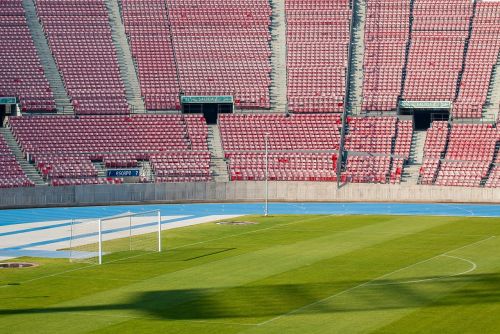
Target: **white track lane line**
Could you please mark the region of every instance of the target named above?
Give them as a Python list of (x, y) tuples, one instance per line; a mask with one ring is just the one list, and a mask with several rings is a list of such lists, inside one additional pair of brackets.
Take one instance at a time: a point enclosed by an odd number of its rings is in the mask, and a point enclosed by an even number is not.
[[(206, 243), (220, 240), (243, 235), (260, 232), (272, 229), (279, 226), (284, 226), (298, 223), (307, 221), (311, 221), (326, 217), (327, 216), (344, 216), (342, 215), (322, 215), (318, 217), (302, 219), (297, 221), (292, 222), (255, 230), (241, 233), (234, 234), (223, 237), (206, 240), (189, 244), (187, 244), (172, 248), (167, 248), (166, 251), (179, 249), (187, 247)], [(78, 268), (68, 270), (48, 275), (35, 278), (20, 282), (18, 283), (21, 284), (36, 281), (60, 275), (93, 267), (99, 266), (99, 264), (91, 264), (86, 266)], [(106, 262), (106, 264), (117, 262), (125, 260), (151, 254), (152, 253), (145, 253), (143, 254), (135, 255), (130, 257), (117, 259), (112, 261)], [(12, 285), (7, 284), (5, 285), (0, 285), (0, 288), (6, 288)]]

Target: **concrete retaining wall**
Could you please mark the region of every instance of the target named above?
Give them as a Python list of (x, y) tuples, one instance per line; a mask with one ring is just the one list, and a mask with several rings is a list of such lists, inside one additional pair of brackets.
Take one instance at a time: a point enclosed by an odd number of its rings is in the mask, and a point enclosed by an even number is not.
[[(196, 183), (150, 184), (96, 185), (89, 186), (45, 187), (6, 189), (0, 190), (0, 208), (44, 207), (55, 206), (82, 206), (120, 204), (199, 202), (248, 202), (263, 201), (265, 197), (265, 182), (227, 182), (225, 183)], [(269, 182), (269, 201), (337, 202), (436, 202), (459, 203), (500, 203), (500, 189), (468, 188), (424, 186), (357, 184), (349, 184), (337, 190), (336, 183), (304, 182)]]

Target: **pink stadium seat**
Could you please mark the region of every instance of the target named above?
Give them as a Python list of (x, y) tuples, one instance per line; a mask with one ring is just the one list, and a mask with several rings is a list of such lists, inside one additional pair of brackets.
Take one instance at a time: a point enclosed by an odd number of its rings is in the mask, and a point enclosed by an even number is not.
[(490, 174), (490, 176), (485, 185), (485, 187), (492, 188), (500, 188), (500, 166), (498, 165), (496, 165), (492, 170)]
[[(500, 136), (497, 128), (487, 124), (454, 124), (450, 130), (447, 122), (434, 122), (432, 128), (428, 130), (424, 151), (425, 160), (420, 172), (420, 183), (425, 184), (434, 184), (442, 186), (453, 186), (476, 187), (484, 185), (496, 187), (496, 167), (492, 165), (496, 147), (500, 141)], [(488, 173), (491, 174), (488, 180)]]
[[(293, 153), (287, 152), (272, 152), (268, 158), (268, 173), (269, 180), (278, 181), (336, 181), (336, 168), (337, 154), (300, 152)], [(232, 181), (251, 180), (260, 181), (265, 180), (266, 155), (262, 152), (246, 152), (244, 153), (232, 153), (227, 155), (230, 161), (229, 167), (231, 172), (230, 176)]]
[(392, 143), (396, 136), (396, 130), (398, 119), (395, 117), (352, 117), (348, 119), (348, 131), (345, 144), (346, 150), (351, 151), (369, 153), (379, 153), (389, 155), (392, 153)]
[(386, 111), (397, 110), (397, 99), (401, 92), (403, 67), (405, 62), (405, 50), (409, 35), (410, 2), (401, 0), (376, 0), (367, 2), (367, 13), (365, 31), (364, 82), (362, 111)]
[(2, 46), (0, 53), (0, 97), (15, 97), (19, 98), (22, 111), (27, 112), (51, 112), (55, 111), (55, 100), (36, 51), (25, 17), (25, 12), (22, 5), (22, 0), (2, 0), (0, 3), (0, 42)]
[(175, 61), (169, 21), (165, 1), (159, 0), (122, 0), (121, 5), (124, 25), (128, 36), (132, 54), (135, 60), (142, 94), (145, 98), (146, 110), (159, 110), (180, 109), (179, 94), (180, 90)]
[[(449, 101), (452, 107), (451, 121), (434, 121), (427, 133), (420, 176), (420, 184), (447, 186), (498, 187), (500, 159), (499, 123), (456, 121), (461, 118), (481, 118), (492, 88), (491, 76), (500, 52), (500, 2), (460, 0), (371, 0), (366, 2), (366, 20), (364, 42), (362, 106), (352, 106), (357, 112), (347, 115), (345, 133), (346, 160), (342, 160), (341, 179), (352, 182), (399, 183), (409, 158), (413, 135), (413, 121), (395, 117), (399, 101)], [(104, 0), (33, 0), (48, 43), (76, 112), (76, 116), (52, 116), (13, 117), (8, 121), (22, 150), (47, 181), (54, 186), (123, 182), (99, 177), (96, 161), (108, 168), (137, 168), (150, 161), (156, 182), (195, 182), (212, 180), (207, 139), (208, 129), (203, 117), (196, 115), (131, 115), (112, 36), (109, 13)], [(237, 108), (253, 110), (270, 109), (271, 66), (272, 10), (270, 1), (264, 0), (118, 0), (142, 95), (148, 110), (180, 110), (180, 95), (233, 95)], [(248, 113), (223, 114), (218, 119), (231, 180), (263, 180), (264, 136), (269, 138), (269, 176), (273, 180), (335, 181), (342, 123), (340, 114), (344, 111), (352, 3), (348, 0), (286, 0), (287, 102), (292, 115)], [(0, 3), (0, 39), (6, 46), (0, 52), (0, 96), (18, 96), (23, 112), (55, 112), (55, 101), (28, 28), (22, 0), (5, 0)], [(32, 186), (5, 142), (0, 141), (0, 187)], [(142, 176), (141, 183), (151, 180)]]
[(125, 95), (124, 84), (120, 76), (115, 47), (112, 41), (108, 13), (103, 0), (74, 1), (70, 0), (35, 0), (37, 11), (54, 57), (64, 80), (65, 85), (76, 113), (81, 114), (128, 114), (130, 110)]
[(5, 141), (4, 137), (0, 134), (0, 188), (28, 187), (34, 186), (34, 183), (27, 177), (19, 164), (16, 160), (15, 156)]
[(342, 176), (345, 181), (358, 183), (400, 183), (405, 163), (409, 158), (413, 132), (413, 122), (410, 120), (400, 120), (396, 117), (383, 116), (385, 117), (352, 117), (348, 118), (348, 128), (345, 143), (345, 148), (349, 153), (346, 172)]
[(187, 95), (234, 95), (236, 106), (243, 109), (266, 109), (270, 107), (269, 87), (271, 82), (270, 75), (271, 71), (270, 62), (270, 39), (271, 8), (268, 0), (223, 0), (213, 1), (191, 0), (166, 0), (178, 70), (181, 90)]
[(150, 161), (156, 177), (156, 182), (206, 182), (211, 180), (210, 163), (210, 156), (209, 152), (189, 151), (183, 151), (179, 152), (164, 152), (152, 155)]
[(341, 123), (339, 115), (329, 114), (294, 115), (290, 117), (284, 117), (284, 115), (220, 115), (219, 123), (224, 150), (229, 162), (230, 175), (232, 180), (263, 180), (265, 176), (264, 168), (265, 164), (265, 134), (268, 133), (270, 155), (269, 160), (269, 177), (273, 180), (306, 181), (331, 181), (336, 179), (335, 171), (337, 156), (333, 151), (339, 149)]
[[(196, 163), (182, 165), (193, 168), (178, 176), (200, 176), (199, 170), (204, 170), (203, 177), (210, 180), (209, 165), (206, 160), (209, 156), (207, 142), (208, 130), (204, 117), (197, 115), (146, 115), (120, 116), (81, 116), (77, 118), (67, 116), (37, 117), (16, 117), (9, 120), (14, 135), (24, 152), (36, 165), (44, 177), (49, 180), (64, 179), (91, 179), (98, 182), (98, 173), (92, 161), (103, 162), (107, 168), (134, 168), (138, 166), (138, 161), (151, 161), (153, 169), (157, 172), (162, 181), (166, 181), (169, 175), (165, 170), (178, 168), (177, 164), (161, 166), (162, 159), (169, 161), (188, 156)], [(65, 181), (55, 181), (55, 185), (67, 185)]]
[(286, 0), (287, 28), (287, 40), (288, 98), (288, 107), (291, 112), (342, 112), (344, 107), (344, 101), (349, 38), (349, 24), (351, 16), (351, 11), (348, 0), (335, 1), (313, 0)]
[(500, 33), (500, 6), (498, 3), (478, 2), (474, 19), (472, 33), (468, 46), (464, 73), (460, 84), (458, 97), (453, 106), (453, 114), (455, 118), (481, 118), (483, 106), (486, 100), (493, 66), (497, 62), (497, 58), (500, 50), (500, 40), (498, 37)]
[(427, 132), (426, 140), (424, 146), (424, 158), (436, 158), (440, 159), (445, 151), (449, 133), (449, 125), (447, 121), (435, 121)]
[(397, 124), (397, 135), (395, 143), (394, 151), (394, 155), (400, 156), (407, 160), (410, 156), (410, 153), (413, 135), (413, 121), (409, 120), (400, 120)]
[[(349, 156), (347, 160), (347, 170), (342, 174), (342, 178), (353, 183), (387, 183), (390, 175), (391, 158), (384, 156)], [(398, 175), (402, 175), (400, 171)]]
[(212, 2), (191, 0), (148, 1), (144, 0), (123, 0), (122, 5), (123, 18), (137, 64), (142, 93), (145, 97), (147, 110), (180, 109), (179, 95), (181, 91), (187, 95), (234, 95), (236, 106), (243, 109), (270, 108), (269, 90), (271, 69), (269, 59), (271, 54), (269, 44), (271, 36), (269, 31), (271, 11), (269, 2), (264, 0), (229, 0)]
[(458, 78), (463, 64), (465, 43), (468, 36), (469, 20), (473, 13), (473, 1), (465, 0), (437, 1), (433, 0), (416, 0), (414, 4), (411, 43), (403, 94), (403, 99), (411, 101), (453, 101), (456, 95)]
[(230, 152), (264, 150), (264, 137), (265, 133), (269, 133), (269, 148), (272, 150), (338, 150), (340, 138), (340, 128), (341, 124), (339, 115), (331, 115), (327, 114), (317, 115), (294, 115), (288, 118), (281, 114), (269, 115), (227, 115), (221, 114), (219, 120), (219, 124), (225, 153)]

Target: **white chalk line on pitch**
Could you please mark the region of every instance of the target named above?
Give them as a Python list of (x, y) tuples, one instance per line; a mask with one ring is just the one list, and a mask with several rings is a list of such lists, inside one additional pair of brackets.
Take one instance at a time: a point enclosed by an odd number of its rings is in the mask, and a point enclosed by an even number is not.
[[(401, 268), (373, 279), (365, 282), (332, 295), (322, 299), (293, 310), (284, 314), (278, 316), (265, 321), (258, 324), (260, 326), (268, 324), (277, 320), (297, 313), (301, 311), (316, 305), (323, 303), (341, 295), (345, 294), (352, 291), (362, 287), (373, 285), (372, 283), (382, 279), (395, 273), (400, 272), (420, 264), (425, 263), (429, 261), (442, 256), (446, 256), (450, 253), (464, 249), (490, 240), (496, 238), (496, 236), (490, 236), (490, 237), (468, 244), (441, 254), (437, 255), (425, 260), (417, 262), (408, 266)], [(474, 271), (477, 267), (474, 263), (473, 269)], [(470, 260), (462, 259), (466, 261)], [(473, 263), (472, 261), (469, 262)]]
[[(343, 216), (344, 214), (340, 215), (335, 214), (331, 215), (321, 215), (317, 217), (307, 219), (303, 219), (296, 221), (288, 223), (281, 224), (269, 227), (226, 236), (183, 245), (172, 248), (166, 250), (174, 250), (197, 245), (211, 242), (239, 236), (268, 230), (273, 229), (277, 227), (289, 225), (318, 219), (323, 218), (326, 216)], [(99, 264), (95, 263), (83, 267), (67, 270), (60, 272), (31, 279), (19, 282), (18, 284), (22, 284), (57, 276), (72, 272), (78, 271), (90, 268), (99, 266)], [(105, 263), (104, 265), (142, 256), (151, 254), (156, 252), (151, 252), (132, 256), (111, 261)], [(0, 285), (0, 288), (5, 288), (15, 286), (11, 284)]]
[[(419, 283), (436, 281), (454, 277), (465, 275), (473, 271), (477, 268), (477, 264), (470, 260), (463, 258), (454, 256), (444, 255), (438, 255), (442, 257), (447, 257), (457, 259), (468, 263), (472, 266), (468, 270), (459, 273), (448, 275), (431, 278), (417, 280), (401, 281), (382, 283), (373, 283), (366, 286), (384, 286), (393, 285), (412, 284)], [(435, 259), (432, 258), (428, 260)]]

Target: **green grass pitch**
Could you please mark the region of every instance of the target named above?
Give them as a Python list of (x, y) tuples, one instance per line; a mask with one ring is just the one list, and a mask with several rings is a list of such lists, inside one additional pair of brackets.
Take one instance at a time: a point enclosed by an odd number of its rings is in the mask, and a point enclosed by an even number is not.
[(251, 334), (288, 333), (500, 333), (500, 236), (500, 219), (443, 217), (377, 216), (313, 216), (244, 217), (239, 220), (253, 221), (259, 224), (244, 226), (219, 225), (212, 223), (166, 231), (163, 235), (165, 250), (161, 253), (147, 253), (98, 266), (70, 263), (66, 260), (22, 259), (39, 263), (38, 268), (0, 269), (0, 333), (183, 333)]

